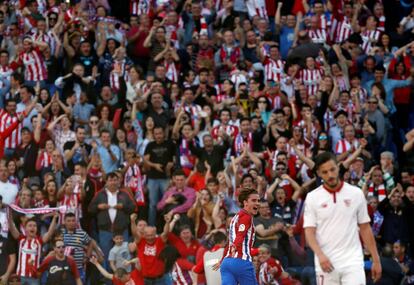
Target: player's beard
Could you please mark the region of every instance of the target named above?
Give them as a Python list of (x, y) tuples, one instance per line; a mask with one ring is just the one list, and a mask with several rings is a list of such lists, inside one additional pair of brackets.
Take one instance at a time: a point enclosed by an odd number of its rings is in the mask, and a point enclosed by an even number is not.
[(339, 178), (331, 178), (326, 181), (325, 180), (325, 184), (328, 188), (333, 190), (334, 189), (339, 185)]

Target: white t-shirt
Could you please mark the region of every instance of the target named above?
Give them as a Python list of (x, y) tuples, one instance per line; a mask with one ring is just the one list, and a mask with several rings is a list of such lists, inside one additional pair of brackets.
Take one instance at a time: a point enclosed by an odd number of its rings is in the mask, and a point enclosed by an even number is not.
[[(363, 253), (361, 243), (359, 237), (359, 224), (368, 223), (370, 222), (367, 209), (367, 203), (362, 190), (345, 182), (339, 191), (332, 193), (327, 190), (322, 186), (309, 193), (306, 197), (304, 215), (304, 228), (309, 227), (316, 227), (316, 239), (322, 251), (329, 259), (335, 269), (342, 269), (351, 266), (363, 266)], [(322, 271), (317, 257), (315, 254), (315, 263), (316, 271)]]
[(15, 202), (18, 191), (18, 187), (16, 185), (9, 182), (3, 183), (5, 182), (0, 181), (0, 195), (2, 196), (2, 200), (3, 204), (7, 204), (7, 205), (11, 204)]

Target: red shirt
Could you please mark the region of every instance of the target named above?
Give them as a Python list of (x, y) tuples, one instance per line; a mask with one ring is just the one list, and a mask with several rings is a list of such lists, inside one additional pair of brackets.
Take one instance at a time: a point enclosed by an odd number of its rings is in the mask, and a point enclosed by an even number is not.
[[(150, 32), (141, 32), (134, 42), (132, 43), (133, 45), (133, 53), (135, 56), (142, 57), (149, 57), (150, 55), (150, 50), (151, 49), (145, 48), (143, 44), (145, 40), (149, 33)], [(131, 37), (137, 33), (139, 29), (139, 27), (130, 27), (132, 28), (128, 31), (127, 36), (128, 38)]]
[(195, 172), (189, 179), (187, 185), (189, 187), (194, 189), (198, 192), (201, 190), (205, 189), (205, 176), (198, 172)]
[(187, 247), (183, 241), (177, 236), (173, 233), (169, 233), (168, 236), (168, 241), (175, 247), (176, 247), (182, 258), (187, 258), (188, 256), (192, 256), (196, 257), (196, 255), (197, 251), (200, 246), (199, 242), (198, 241), (193, 239), (189, 247)]
[(165, 245), (164, 241), (158, 236), (153, 244), (149, 244), (145, 239), (141, 239), (137, 244), (138, 259), (140, 259), (142, 267), (142, 276), (145, 278), (155, 278), (159, 277), (164, 274), (164, 262), (158, 258), (162, 250), (164, 249)]
[(5, 131), (0, 132), (0, 159), (3, 158), (5, 145), (5, 141), (19, 125), (20, 123), (21, 122), (17, 120), (14, 122), (4, 130)]

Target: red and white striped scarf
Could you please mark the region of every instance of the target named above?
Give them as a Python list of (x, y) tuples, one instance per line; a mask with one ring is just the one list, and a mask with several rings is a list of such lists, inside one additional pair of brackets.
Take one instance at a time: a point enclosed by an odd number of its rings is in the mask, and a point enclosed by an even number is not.
[(133, 165), (128, 167), (125, 174), (124, 179), (124, 186), (131, 189), (133, 191), (137, 205), (141, 205), (139, 206), (145, 205), (144, 191), (145, 179), (142, 175), (139, 166), (136, 164)]
[(180, 163), (181, 167), (186, 168), (193, 168), (195, 164), (195, 158), (192, 154), (190, 150), (189, 145), (191, 144), (195, 145), (195, 144), (194, 140), (188, 141), (184, 138), (180, 140), (182, 141), (181, 142), (179, 148), (180, 159)]
[(374, 186), (374, 183), (371, 182), (368, 188), (368, 197), (375, 196), (373, 197), (378, 197), (379, 202), (380, 202), (386, 198), (387, 194), (384, 184), (382, 184), (377, 187)]
[[(202, 16), (201, 15), (200, 22), (200, 28), (199, 35), (208, 35), (208, 26), (206, 21), (204, 17)], [(197, 32), (196, 29), (195, 32)]]
[(130, 3), (130, 14), (133, 15), (141, 15), (145, 14), (145, 15), (149, 14), (151, 6), (151, 4), (149, 0), (132, 0)]
[(62, 212), (63, 212), (67, 209), (66, 208), (65, 206), (53, 207), (33, 208), (22, 208), (15, 204), (10, 204), (9, 207), (10, 208), (17, 212), (27, 215), (43, 214), (47, 214), (52, 213), (57, 211)]

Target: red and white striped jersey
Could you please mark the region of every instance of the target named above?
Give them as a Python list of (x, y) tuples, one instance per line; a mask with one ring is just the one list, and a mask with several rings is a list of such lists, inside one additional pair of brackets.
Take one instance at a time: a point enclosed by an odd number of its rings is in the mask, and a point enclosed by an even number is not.
[[(13, 70), (9, 65), (3, 66), (0, 65), (0, 79), (3, 79), (7, 80), (9, 83), (11, 76), (11, 75), (13, 72)], [(0, 80), (0, 88), (3, 88), (4, 86), (3, 82)]]
[(354, 151), (358, 148), (360, 144), (358, 140), (356, 139), (355, 139), (351, 142), (345, 139), (342, 139), (338, 141), (335, 147), (335, 153), (338, 155), (343, 153), (349, 151), (353, 152)]
[(40, 160), (40, 164), (42, 168), (46, 168), (52, 165), (52, 155), (47, 153), (48, 152), (44, 151), (39, 155), (41, 156)]
[(367, 30), (361, 33), (362, 41), (363, 41), (362, 46), (364, 53), (369, 53), (373, 45), (373, 43), (378, 42), (379, 39), (382, 32), (377, 29), (375, 30)]
[(30, 239), (22, 234), (18, 239), (19, 249), (18, 256), (17, 275), (21, 277), (32, 277), (37, 278), (36, 274), (36, 270), (40, 265), (40, 261), (42, 246), (42, 241), (40, 237), (37, 237), (33, 239)]
[(350, 19), (349, 18), (345, 16), (342, 21), (337, 21), (339, 20), (334, 19), (332, 27), (332, 38), (335, 43), (339, 44), (346, 40), (352, 33), (353, 32)]
[(356, 110), (355, 106), (351, 100), (346, 106), (344, 106), (341, 104), (337, 104), (335, 110), (336, 112), (340, 110), (345, 111), (348, 115), (347, 114), (349, 123), (350, 122), (353, 122), (353, 119), (356, 114)]
[[(21, 139), (21, 135), (20, 135), (22, 127), (22, 124), (20, 123), (17, 129), (15, 129), (12, 133), (5, 141), (5, 148), (9, 148), (14, 149), (20, 144)], [(13, 116), (9, 114), (9, 113), (2, 109), (1, 111), (0, 109), (0, 131), (2, 132), (9, 126), (13, 123), (18, 120), (17, 115), (19, 114), (17, 114)]]
[(232, 138), (235, 138), (239, 132), (238, 127), (231, 125), (217, 125), (219, 126), (215, 126), (211, 131), (211, 134), (213, 138), (213, 139), (217, 139), (219, 134), (219, 131), (222, 130), (228, 135)]
[(302, 69), (299, 74), (300, 79), (307, 89), (308, 95), (316, 95), (317, 92), (319, 88), (319, 83), (322, 79), (322, 77), (324, 73), (322, 69), (316, 68), (312, 70), (308, 69)]
[(46, 43), (49, 47), (51, 47), (52, 39), (49, 33), (44, 33), (40, 34), (39, 32), (35, 32), (37, 33), (33, 33), (31, 37), (33, 41), (38, 41)]
[(233, 254), (228, 246), (224, 256), (229, 257), (238, 258), (249, 261), (252, 261), (251, 250), (254, 242), (255, 236), (255, 230), (252, 216), (243, 209), (242, 208), (232, 219), (229, 228), (229, 245), (235, 245), (236, 250)]
[(145, 14), (145, 15), (149, 14), (151, 6), (151, 1), (149, 0), (133, 0), (131, 1), (130, 2), (130, 14), (133, 15), (141, 15)]
[(247, 0), (246, 3), (247, 8), (249, 16), (251, 19), (256, 16), (258, 16), (263, 19), (268, 19), (268, 16), (266, 8), (266, 4), (265, 0)]
[(270, 97), (272, 96), (268, 96), (266, 97), (270, 100), (271, 104), (272, 110), (281, 109), (282, 107), (282, 102), (281, 97), (277, 95), (278, 96)]
[(166, 76), (170, 81), (174, 82), (178, 82), (178, 72), (177, 67), (174, 61), (170, 62), (168, 62), (164, 60), (164, 65), (166, 69)]
[[(259, 274), (259, 285), (279, 285), (279, 282), (276, 280), (279, 279), (283, 272), (283, 270), (282, 266), (279, 261), (272, 258), (269, 258), (268, 260), (264, 262), (260, 265)], [(271, 271), (272, 268), (275, 268), (276, 270), (273, 274)]]
[(327, 41), (327, 33), (325, 29), (310, 29), (308, 32), (308, 34), (313, 43), (320, 44), (325, 44)]
[[(125, 82), (128, 82), (129, 81), (129, 77), (128, 70), (129, 72), (129, 67), (125, 59), (124, 59), (120, 61), (118, 60), (114, 61), (113, 68), (114, 68), (115, 63), (116, 63), (120, 64), (121, 70), (121, 74), (123, 75)], [(114, 92), (117, 92), (118, 91), (120, 87), (119, 76), (118, 74), (112, 71), (111, 71), (109, 79), (111, 88)]]
[(192, 281), (191, 277), (189, 273), (189, 269), (184, 268), (186, 264), (186, 262), (181, 259), (180, 259), (175, 262), (171, 272), (173, 283), (173, 285), (189, 285), (193, 284)]
[[(318, 135), (318, 130), (314, 122), (312, 124), (311, 136), (312, 134), (312, 140), (313, 140), (317, 139)], [(306, 134), (308, 132), (307, 127), (307, 125), (305, 121), (303, 120), (301, 120), (297, 125), (301, 128), (303, 129), (303, 133)], [(313, 141), (309, 142), (309, 140), (308, 142), (306, 136), (304, 136), (305, 141), (311, 144), (313, 144)]]
[(18, 55), (17, 61), (12, 63), (11, 66), (13, 69), (17, 69), (18, 67), (23, 65), (25, 70), (25, 80), (30, 81), (41, 81), (47, 79), (47, 71), (43, 56), (39, 50), (36, 48), (28, 52), (23, 52)]
[(377, 30), (382, 31), (380, 32), (385, 32), (385, 24), (386, 18), (383, 14), (383, 16), (379, 17), (378, 22)]
[(219, 104), (225, 101), (226, 100), (231, 99), (231, 96), (230, 96), (225, 93), (217, 93), (219, 94), (215, 96), (215, 100), (214, 101), (218, 104)]
[(61, 222), (61, 224), (64, 219), (64, 217), (67, 213), (71, 213), (75, 214), (76, 220), (76, 222), (79, 228), (80, 216), (80, 210), (81, 212), (80, 203), (80, 196), (79, 192), (78, 194), (73, 193), (70, 195), (65, 194), (61, 200), (60, 202), (59, 200), (58, 206), (65, 206), (65, 210), (59, 212), (59, 217)]
[(329, 32), (329, 30), (332, 24), (332, 15), (323, 14), (320, 16), (319, 23), (319, 27), (324, 30), (326, 31), (324, 32)]
[(269, 57), (266, 57), (263, 63), (264, 64), (265, 72), (265, 76), (268, 81), (272, 80), (276, 82), (281, 82), (282, 78), (284, 74), (284, 63), (281, 59), (275, 60)]

